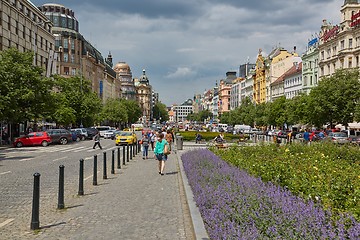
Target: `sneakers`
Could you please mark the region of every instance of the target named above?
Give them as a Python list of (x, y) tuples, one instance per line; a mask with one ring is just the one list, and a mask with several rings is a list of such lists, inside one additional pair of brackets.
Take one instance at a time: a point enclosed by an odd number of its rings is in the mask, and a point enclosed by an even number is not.
[(141, 158), (144, 160), (145, 160), (145, 157)]

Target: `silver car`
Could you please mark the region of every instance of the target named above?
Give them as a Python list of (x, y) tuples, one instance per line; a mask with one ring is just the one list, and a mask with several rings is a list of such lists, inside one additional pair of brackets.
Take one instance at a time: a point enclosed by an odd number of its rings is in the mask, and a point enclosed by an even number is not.
[(350, 143), (350, 140), (346, 133), (342, 132), (330, 132), (326, 138), (325, 136), (325, 140), (330, 141), (332, 141), (334, 143), (343, 144)]

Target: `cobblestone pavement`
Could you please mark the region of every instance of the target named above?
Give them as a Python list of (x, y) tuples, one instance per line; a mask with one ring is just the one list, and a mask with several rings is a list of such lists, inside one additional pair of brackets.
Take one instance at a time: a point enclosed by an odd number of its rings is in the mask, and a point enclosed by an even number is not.
[(0, 228), (0, 239), (133, 239), (195, 239), (193, 227), (176, 154), (171, 154), (167, 162), (164, 176), (158, 175), (157, 161), (153, 156), (153, 152), (149, 152), (151, 159), (143, 160), (140, 152), (121, 169), (116, 169), (114, 174), (110, 174), (110, 167), (107, 174), (108, 179), (102, 179), (101, 169), (99, 169), (97, 186), (92, 186), (92, 179), (86, 179), (84, 185), (85, 196), (76, 196), (77, 190), (72, 188), (74, 195), (65, 197), (65, 210), (56, 210), (57, 201), (53, 197), (49, 199), (45, 196), (41, 196), (40, 209), (40, 229), (35, 231), (30, 230), (31, 209), (27, 212), (28, 220), (19, 222), (13, 221)]

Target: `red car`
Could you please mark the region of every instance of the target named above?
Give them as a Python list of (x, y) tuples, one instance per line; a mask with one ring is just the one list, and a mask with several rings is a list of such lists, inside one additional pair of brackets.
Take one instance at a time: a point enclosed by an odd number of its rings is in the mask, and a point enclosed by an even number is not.
[(14, 147), (31, 146), (41, 145), (45, 147), (49, 145), (51, 143), (51, 139), (47, 132), (32, 132), (26, 135), (15, 139), (15, 140), (13, 143)]

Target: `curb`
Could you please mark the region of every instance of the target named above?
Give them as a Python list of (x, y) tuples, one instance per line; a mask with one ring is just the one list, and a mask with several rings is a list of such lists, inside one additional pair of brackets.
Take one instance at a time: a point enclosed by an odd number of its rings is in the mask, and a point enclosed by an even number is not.
[(199, 210), (194, 200), (194, 197), (185, 172), (181, 161), (181, 155), (177, 149), (176, 154), (181, 173), (181, 177), (185, 192), (186, 197), (190, 212), (190, 214), (195, 235), (196, 240), (197, 239), (206, 240), (210, 239), (204, 225), (204, 223)]

